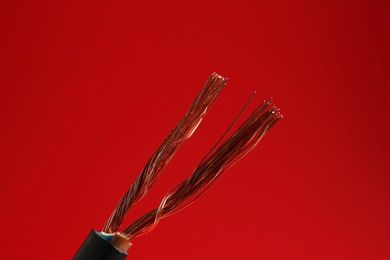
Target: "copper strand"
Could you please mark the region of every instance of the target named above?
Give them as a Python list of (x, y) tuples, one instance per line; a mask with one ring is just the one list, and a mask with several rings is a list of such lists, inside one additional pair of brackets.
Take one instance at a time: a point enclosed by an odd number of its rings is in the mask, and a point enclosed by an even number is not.
[(147, 193), (158, 177), (184, 141), (188, 139), (194, 132), (211, 106), (212, 106), (219, 94), (226, 84), (227, 79), (213, 73), (208, 80), (192, 104), (185, 116), (180, 120), (178, 124), (166, 138), (160, 146), (154, 153), (132, 185), (120, 200), (103, 228), (103, 232), (109, 233), (113, 233), (117, 231), (122, 223), (127, 211), (143, 197)]
[(123, 231), (123, 232), (130, 240), (134, 238), (149, 232), (157, 225), (160, 220), (177, 212), (188, 206), (203, 194), (221, 174), (227, 170), (248, 153), (257, 145), (259, 141), (282, 117), (278, 109), (271, 105), (271, 98), (261, 104), (230, 137), (217, 148), (213, 147), (209, 153), (203, 159), (191, 175), (173, 189), (167, 193), (158, 207), (147, 213), (136, 220)]

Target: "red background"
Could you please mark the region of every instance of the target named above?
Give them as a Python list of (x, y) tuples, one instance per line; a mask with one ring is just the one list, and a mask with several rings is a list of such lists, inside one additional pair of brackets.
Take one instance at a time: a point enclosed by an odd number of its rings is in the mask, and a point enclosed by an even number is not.
[(257, 148), (228, 172), (193, 206), (178, 214), (162, 221), (154, 231), (133, 241), (129, 259), (291, 259), (390, 259), (389, 161), (389, 1), (176, 1), (117, 1), (98, 3), (94, 1), (0, 1), (0, 96), (1, 246), (0, 259), (69, 259), (76, 251), (91, 228), (101, 229), (116, 203), (130, 185), (149, 157), (183, 115), (211, 72), (215, 71), (230, 78), (228, 85), (191, 140), (184, 145), (149, 194), (126, 219), (126, 223), (157, 205), (167, 189), (187, 176), (222, 133), (254, 90), (259, 93), (251, 108), (271, 95), (286, 117), (261, 142)]

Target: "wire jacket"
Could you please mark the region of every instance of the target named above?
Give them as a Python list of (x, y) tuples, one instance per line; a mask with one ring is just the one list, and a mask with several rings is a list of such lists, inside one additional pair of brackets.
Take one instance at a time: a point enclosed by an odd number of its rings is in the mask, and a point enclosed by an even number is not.
[(122, 260), (127, 258), (127, 254), (120, 251), (109, 243), (110, 237), (103, 237), (100, 233), (93, 229), (91, 231), (73, 258), (73, 260)]

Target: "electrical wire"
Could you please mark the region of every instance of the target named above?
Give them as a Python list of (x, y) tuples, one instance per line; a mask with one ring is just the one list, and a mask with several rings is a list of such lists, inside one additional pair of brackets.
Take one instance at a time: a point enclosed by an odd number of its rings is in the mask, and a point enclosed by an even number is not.
[(272, 103), (272, 99), (268, 99), (259, 105), (230, 136), (226, 137), (253, 98), (255, 93), (250, 98), (227, 129), (210, 150), (202, 159), (189, 177), (177, 185), (164, 196), (158, 207), (146, 213), (134, 221), (121, 232), (118, 231), (128, 211), (142, 198), (146, 195), (166, 166), (184, 142), (191, 137), (207, 113), (226, 84), (228, 79), (213, 73), (209, 78), (202, 89), (193, 102), (186, 114), (158, 148), (152, 155), (141, 172), (131, 186), (119, 201), (103, 228), (102, 233), (92, 229), (73, 259), (78, 260), (104, 259), (111, 260), (123, 260), (127, 257), (127, 253), (133, 239), (149, 232), (155, 228), (160, 220), (178, 212), (189, 206), (208, 190), (213, 183), (227, 170), (247, 154), (254, 149), (263, 136), (283, 117), (278, 110)]

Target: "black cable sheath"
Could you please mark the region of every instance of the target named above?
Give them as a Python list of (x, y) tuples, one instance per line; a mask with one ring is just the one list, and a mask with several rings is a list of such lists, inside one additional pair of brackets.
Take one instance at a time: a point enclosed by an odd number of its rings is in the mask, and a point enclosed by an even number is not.
[(122, 260), (126, 258), (127, 254), (120, 251), (110, 244), (109, 239), (104, 237), (98, 232), (95, 230), (93, 228), (73, 258), (73, 260)]

